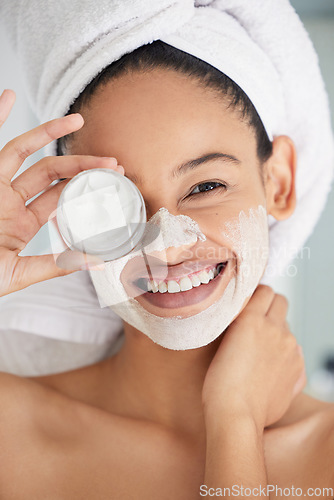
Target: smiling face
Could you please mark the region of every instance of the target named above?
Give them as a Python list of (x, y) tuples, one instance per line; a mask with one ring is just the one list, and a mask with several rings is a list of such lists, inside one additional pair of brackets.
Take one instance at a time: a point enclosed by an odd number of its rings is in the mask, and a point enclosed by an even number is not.
[[(159, 316), (174, 316), (183, 308), (187, 308), (187, 315), (195, 314), (208, 307), (223, 294), (232, 276), (237, 272), (237, 254), (232, 241), (224, 237), (219, 229), (232, 220), (237, 220), (240, 213), (262, 205), (277, 218), (285, 218), (293, 209), (294, 204), (292, 146), (288, 138), (279, 138), (274, 141), (274, 151), (270, 160), (262, 168), (257, 155), (257, 145), (254, 131), (240, 116), (238, 111), (228, 107), (228, 102), (215, 91), (202, 87), (199, 83), (171, 70), (157, 69), (145, 73), (132, 72), (111, 80), (94, 94), (89, 103), (80, 110), (85, 120), (85, 126), (73, 136), (67, 153), (115, 157), (125, 170), (125, 175), (135, 183), (141, 192), (145, 202), (148, 220), (163, 206), (174, 216), (185, 215), (196, 221), (207, 240), (179, 247), (171, 247), (163, 253), (171, 278), (177, 279), (196, 269), (227, 260), (229, 264), (221, 279), (216, 279), (210, 294), (206, 296), (203, 289), (209, 285), (200, 286), (195, 290), (165, 295), (170, 302), (166, 307), (145, 299), (131, 279), (130, 260), (121, 277), (124, 286), (131, 297), (137, 296), (136, 300), (148, 311)], [(158, 261), (152, 261), (152, 266)]]

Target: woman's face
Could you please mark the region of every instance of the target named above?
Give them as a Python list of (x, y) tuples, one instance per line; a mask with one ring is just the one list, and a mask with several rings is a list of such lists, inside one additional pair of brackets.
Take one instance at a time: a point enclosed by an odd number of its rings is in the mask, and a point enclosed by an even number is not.
[[(81, 111), (85, 121), (84, 127), (74, 134), (69, 150), (69, 154), (78, 154), (116, 157), (125, 170), (125, 175), (137, 185), (145, 201), (148, 219), (163, 206), (173, 215), (186, 215), (197, 222), (206, 239), (188, 247), (170, 248), (166, 253), (168, 266), (183, 269), (189, 264), (198, 263), (200, 269), (207, 262), (219, 263), (228, 260), (229, 265), (227, 271), (211, 294), (189, 306), (193, 314), (208, 307), (222, 295), (231, 277), (236, 271), (236, 253), (232, 242), (224, 237), (218, 228), (239, 216), (240, 212), (263, 205), (270, 214), (270, 201), (267, 196), (256, 151), (255, 131), (242, 121), (237, 110), (228, 109), (227, 104), (216, 92), (204, 88), (184, 75), (164, 69), (157, 69), (144, 74), (137, 72), (119, 77), (98, 90), (89, 103)], [(163, 308), (149, 302), (140, 294), (136, 299), (148, 311), (159, 316), (173, 316), (181, 307), (186, 308), (188, 304), (181, 301), (182, 294), (175, 293), (176, 307)], [(131, 297), (136, 295), (129, 282), (127, 291)], [(121, 277), (127, 284), (126, 267)], [(181, 170), (180, 166), (190, 161), (194, 162)], [(193, 161), (206, 156), (200, 163)]]

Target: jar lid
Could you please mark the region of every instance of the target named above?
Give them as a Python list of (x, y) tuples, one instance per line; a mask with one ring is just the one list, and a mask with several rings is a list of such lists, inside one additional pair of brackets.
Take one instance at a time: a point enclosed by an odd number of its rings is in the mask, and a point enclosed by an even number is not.
[(108, 169), (91, 169), (79, 173), (71, 179), (63, 190), (59, 199), (57, 209), (57, 221), (60, 233), (69, 248), (89, 254), (98, 256), (105, 261), (117, 259), (131, 252), (137, 245), (143, 236), (146, 224), (146, 213), (144, 200), (140, 192), (133, 182), (118, 172)]

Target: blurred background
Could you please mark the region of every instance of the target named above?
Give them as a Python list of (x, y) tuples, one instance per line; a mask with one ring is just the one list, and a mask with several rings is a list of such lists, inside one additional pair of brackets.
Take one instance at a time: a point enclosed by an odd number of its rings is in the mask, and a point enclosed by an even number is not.
[[(334, 191), (332, 191), (320, 220), (313, 234), (305, 244), (309, 251), (296, 258), (290, 267), (289, 275), (277, 279), (273, 286), (276, 291), (285, 295), (289, 301), (289, 309), (288, 320), (292, 331), (303, 348), (305, 357), (308, 381), (305, 391), (321, 399), (334, 402), (334, 233), (333, 229), (334, 211)], [(332, 114), (332, 124), (334, 120), (334, 0), (291, 0), (292, 4), (301, 18), (317, 50), (320, 65), (329, 96)], [(31, 110), (25, 96), (17, 61), (10, 47), (0, 30), (0, 89), (10, 88), (16, 91), (17, 100), (10, 117), (1, 130), (0, 148), (12, 138), (38, 125), (38, 121)], [(44, 226), (26, 248), (24, 254), (30, 255), (50, 252), (48, 228)], [(1, 314), (0, 316), (0, 370), (12, 371), (6, 357), (12, 354), (1, 343), (7, 333), (1, 330)], [(42, 151), (32, 156), (25, 164), (25, 169), (44, 155)], [(53, 354), (60, 346), (59, 341), (52, 340)], [(6, 299), (0, 299), (0, 309), (6, 307)], [(90, 354), (101, 359), (101, 351)], [(79, 356), (77, 364), (85, 364), (84, 360)], [(19, 365), (16, 365), (14, 372), (19, 374)]]

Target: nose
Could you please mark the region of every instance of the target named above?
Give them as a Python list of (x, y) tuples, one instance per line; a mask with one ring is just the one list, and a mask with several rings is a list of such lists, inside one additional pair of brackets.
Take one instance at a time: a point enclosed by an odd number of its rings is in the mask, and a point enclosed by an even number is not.
[(155, 196), (149, 196), (141, 188), (141, 193), (143, 198), (146, 212), (146, 218), (148, 222), (161, 208), (167, 209), (169, 214), (175, 216), (181, 215), (185, 215), (178, 212), (174, 202), (168, 196), (161, 193), (161, 191), (155, 193)]
[(195, 247), (197, 242), (193, 242), (175, 247), (171, 246), (161, 251), (155, 250), (147, 254), (146, 255), (149, 265), (155, 266), (157, 263), (156, 259), (160, 262), (159, 266), (175, 266), (189, 260), (194, 260), (196, 257)]
[(194, 260), (194, 248), (199, 238), (202, 242), (206, 239), (198, 225), (193, 219), (185, 214), (174, 214), (170, 212), (166, 206), (161, 206), (148, 221), (149, 225), (158, 226), (160, 234), (156, 241), (155, 245), (150, 249), (150, 253), (164, 263), (170, 266), (176, 265), (188, 260)]
[(154, 255), (168, 266), (175, 266), (185, 261), (189, 260), (193, 260), (195, 257), (195, 253), (194, 248), (197, 242), (191, 242), (193, 243), (186, 244), (176, 247), (171, 246), (162, 251)]

